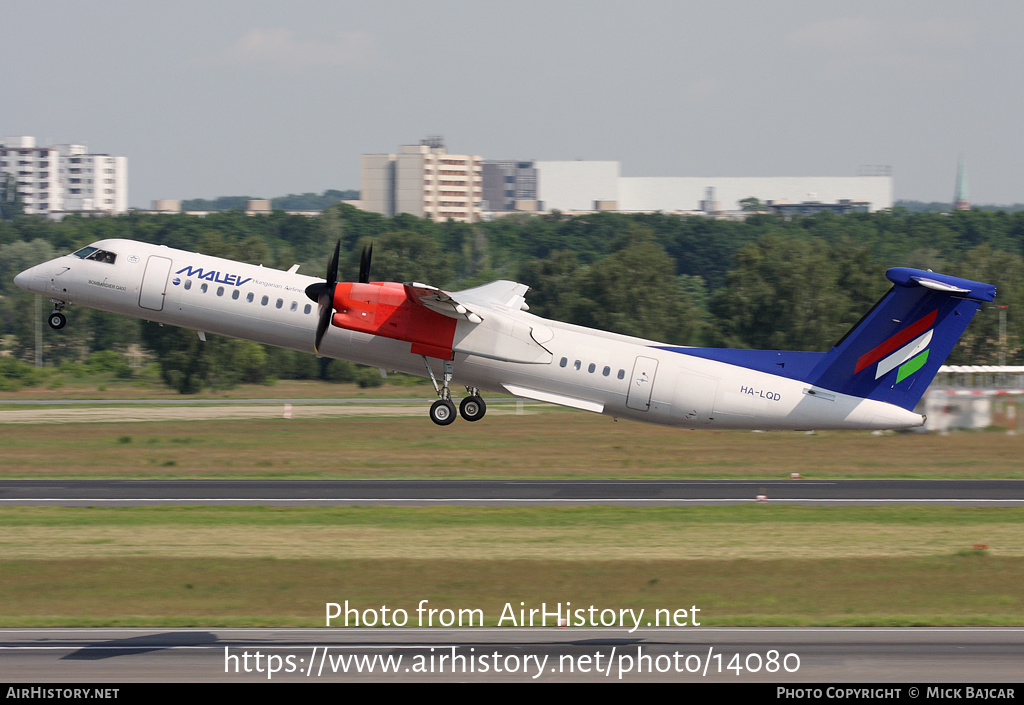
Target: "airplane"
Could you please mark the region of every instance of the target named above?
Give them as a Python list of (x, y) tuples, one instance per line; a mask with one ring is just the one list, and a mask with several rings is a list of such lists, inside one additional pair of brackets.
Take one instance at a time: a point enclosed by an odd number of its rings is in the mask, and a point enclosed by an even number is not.
[[(209, 332), (378, 367), (431, 378), (437, 397), (428, 414), (435, 424), (446, 426), (460, 416), (473, 423), (487, 413), (482, 389), (627, 419), (692, 429), (805, 430), (913, 428), (926, 423), (914, 407), (982, 303), (994, 301), (995, 286), (928, 271), (904, 268), (887, 270), (892, 289), (827, 353), (685, 347), (545, 319), (528, 312), (526, 285), (503, 280), (452, 293), (422, 283), (370, 282), (371, 247), (363, 250), (357, 282), (338, 282), (339, 240), (323, 279), (297, 274), (298, 264), (285, 271), (124, 239), (106, 239), (26, 270), (14, 277), (18, 287), (50, 298), (55, 305), (48, 322), (56, 330), (66, 326), (65, 307), (74, 304), (195, 330), (203, 341)], [(451, 389), (456, 379), (467, 391), (456, 411)]]

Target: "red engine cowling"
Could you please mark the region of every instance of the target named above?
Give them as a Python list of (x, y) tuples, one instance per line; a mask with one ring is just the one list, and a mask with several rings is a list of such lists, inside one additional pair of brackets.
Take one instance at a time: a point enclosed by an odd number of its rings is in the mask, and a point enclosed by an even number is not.
[(403, 284), (391, 282), (355, 283), (339, 282), (335, 288), (333, 325), (346, 329), (411, 342), (411, 353), (449, 360), (453, 358), (452, 347), (457, 321), (425, 307), (411, 298)]

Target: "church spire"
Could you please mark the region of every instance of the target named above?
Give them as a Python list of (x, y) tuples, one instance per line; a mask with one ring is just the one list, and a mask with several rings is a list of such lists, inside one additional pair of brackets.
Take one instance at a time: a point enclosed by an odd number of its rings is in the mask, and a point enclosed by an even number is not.
[(962, 154), (958, 160), (957, 178), (956, 185), (954, 210), (970, 210), (971, 206), (968, 199), (968, 192), (965, 160)]

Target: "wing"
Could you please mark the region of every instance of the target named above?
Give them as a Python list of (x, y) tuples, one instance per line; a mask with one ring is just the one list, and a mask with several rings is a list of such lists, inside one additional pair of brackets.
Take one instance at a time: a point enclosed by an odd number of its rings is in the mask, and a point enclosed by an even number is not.
[(549, 363), (553, 357), (543, 344), (553, 337), (553, 332), (539, 320), (525, 320), (518, 314), (528, 308), (524, 299), (528, 286), (514, 282), (502, 280), (466, 290), (450, 293), (419, 283), (404, 283), (407, 298), (415, 304), (458, 321), (451, 344), (452, 351), (504, 361), (532, 364)]
[(467, 320), (473, 323), (480, 323), (486, 314), (487, 309), (496, 309), (508, 311), (528, 310), (524, 296), (530, 287), (512, 281), (500, 280), (488, 284), (450, 294), (432, 286), (414, 282), (403, 285), (410, 300), (448, 317)]
[(515, 311), (529, 309), (525, 302), (525, 295), (530, 288), (526, 285), (506, 280), (499, 280), (484, 285), (457, 292), (453, 295), (466, 304), (475, 304), (487, 307), (497, 307)]
[(408, 299), (415, 304), (420, 305), (442, 315), (458, 320), (466, 320), (472, 323), (482, 323), (482, 317), (454, 298), (450, 294), (435, 287), (419, 283), (403, 283)]

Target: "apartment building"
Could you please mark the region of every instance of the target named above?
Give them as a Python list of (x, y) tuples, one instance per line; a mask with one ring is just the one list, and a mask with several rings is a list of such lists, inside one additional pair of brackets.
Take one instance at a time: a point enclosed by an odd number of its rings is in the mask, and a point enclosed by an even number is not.
[(5, 182), (10, 178), (15, 183), (25, 214), (48, 214), (52, 208), (58, 210), (63, 208), (62, 192), (59, 181), (59, 162), (57, 149), (53, 147), (37, 147), (33, 137), (5, 137), (0, 143), (0, 174)]
[(361, 197), (363, 209), (392, 217), (402, 212), (440, 222), (452, 219), (458, 222), (475, 222), (480, 219), (482, 195), (482, 161), (481, 156), (450, 154), (440, 137), (431, 137), (421, 141), (419, 145), (405, 145), (395, 154), (364, 154), (362, 158)]
[(127, 181), (127, 158), (102, 154), (90, 154), (85, 144), (62, 144), (47, 146), (38, 146), (33, 136), (13, 136), (0, 139), (0, 175), (13, 177), (25, 213), (57, 217), (70, 212), (120, 213), (128, 210)]

